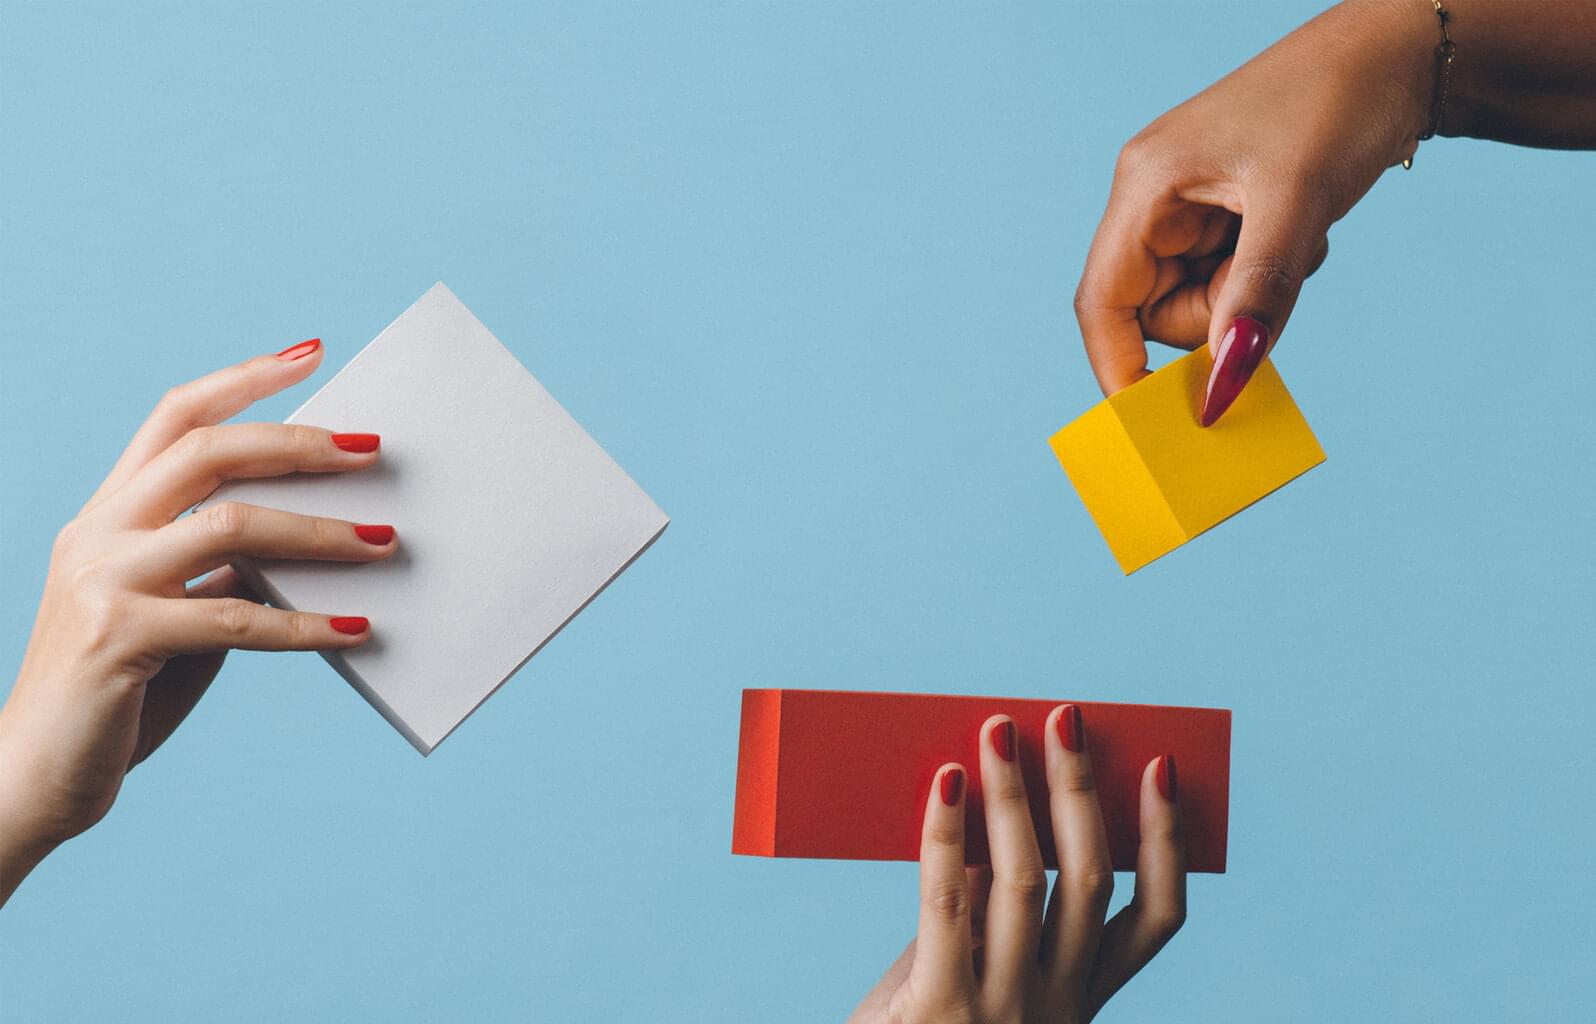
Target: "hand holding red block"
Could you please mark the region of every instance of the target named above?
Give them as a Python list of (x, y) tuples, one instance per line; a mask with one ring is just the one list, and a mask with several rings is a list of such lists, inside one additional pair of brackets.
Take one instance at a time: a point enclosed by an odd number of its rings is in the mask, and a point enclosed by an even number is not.
[[(967, 858), (981, 864), (988, 858), (980, 789), (978, 740), (981, 723), (994, 714), (1008, 714), (1017, 725), (1020, 757), (1040, 846), (1049, 868), (1056, 867), (1043, 762), (1043, 729), (1046, 718), (1062, 701), (859, 692), (757, 689), (744, 691), (732, 852), (767, 856), (875, 860), (916, 860), (919, 854), (921, 815), (934, 772), (942, 764), (957, 760), (968, 767)], [(1179, 769), (1179, 797), (1186, 836), (1189, 872), (1224, 872), (1227, 846), (1230, 710), (1078, 702), (1115, 870), (1135, 870), (1140, 782), (1144, 766), (1159, 755), (1173, 755)]]

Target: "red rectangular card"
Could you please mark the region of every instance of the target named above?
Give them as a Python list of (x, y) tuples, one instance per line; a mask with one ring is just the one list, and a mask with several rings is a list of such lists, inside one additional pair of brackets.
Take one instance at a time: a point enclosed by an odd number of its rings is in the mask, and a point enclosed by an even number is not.
[[(918, 860), (922, 816), (934, 773), (943, 764), (955, 760), (968, 768), (967, 860), (978, 864), (988, 860), (979, 775), (978, 737), (981, 724), (993, 714), (1008, 714), (1017, 724), (1021, 759), (1041, 849), (1049, 867), (1056, 867), (1043, 767), (1043, 730), (1047, 716), (1061, 701), (863, 692), (751, 689), (743, 694), (733, 845), (734, 854), (866, 860)], [(1227, 853), (1230, 710), (1077, 702), (1080, 706), (1115, 870), (1135, 870), (1141, 774), (1147, 763), (1163, 753), (1175, 756), (1190, 872), (1224, 872)]]

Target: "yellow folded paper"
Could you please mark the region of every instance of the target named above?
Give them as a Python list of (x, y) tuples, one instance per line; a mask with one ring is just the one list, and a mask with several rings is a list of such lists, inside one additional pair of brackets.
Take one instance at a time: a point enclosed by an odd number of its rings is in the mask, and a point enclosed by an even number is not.
[(1325, 455), (1272, 364), (1267, 358), (1227, 412), (1212, 427), (1200, 427), (1198, 416), (1212, 363), (1205, 346), (1109, 397), (1052, 436), (1049, 443), (1123, 570), (1127, 575), (1205, 531), (1325, 460)]

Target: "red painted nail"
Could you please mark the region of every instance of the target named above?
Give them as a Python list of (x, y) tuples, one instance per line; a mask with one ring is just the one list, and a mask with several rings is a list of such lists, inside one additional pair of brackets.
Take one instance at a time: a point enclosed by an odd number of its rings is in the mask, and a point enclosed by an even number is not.
[(992, 728), (990, 735), (992, 746), (996, 753), (1006, 762), (1011, 762), (1015, 759), (1016, 747), (1016, 730), (1013, 721), (1006, 721)]
[(374, 545), (386, 545), (392, 541), (394, 534), (394, 526), (382, 524), (358, 524), (353, 527), (355, 532), (360, 539)]
[(318, 350), (321, 345), (320, 339), (311, 339), (291, 346), (276, 354), (276, 358), (285, 361), (293, 361), (310, 355)]
[(337, 632), (350, 635), (356, 635), (366, 632), (369, 627), (369, 621), (366, 617), (356, 616), (336, 616), (330, 618), (329, 625)]
[(1160, 758), (1156, 772), (1156, 781), (1160, 794), (1168, 801), (1172, 802), (1176, 801), (1178, 790), (1176, 765), (1173, 755), (1164, 755)]
[(376, 434), (364, 433), (336, 433), (331, 435), (332, 444), (343, 450), (358, 453), (367, 453), (377, 450), (380, 444), (380, 436)]
[(944, 772), (940, 781), (940, 795), (944, 804), (948, 806), (957, 805), (963, 796), (964, 786), (964, 773), (962, 768), (954, 767)]
[(1082, 722), (1080, 709), (1078, 705), (1066, 705), (1064, 710), (1057, 719), (1057, 730), (1061, 743), (1067, 751), (1076, 752), (1082, 750)]
[(1212, 369), (1200, 415), (1200, 422), (1203, 427), (1211, 426), (1230, 407), (1261, 363), (1269, 343), (1269, 331), (1263, 324), (1251, 317), (1237, 317), (1222, 340)]

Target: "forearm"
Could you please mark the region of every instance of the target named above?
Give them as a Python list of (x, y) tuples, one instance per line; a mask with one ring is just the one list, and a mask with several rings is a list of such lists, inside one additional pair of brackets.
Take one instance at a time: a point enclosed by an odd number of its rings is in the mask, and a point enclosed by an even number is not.
[[(1559, 148), (1596, 148), (1596, 0), (1442, 0), (1449, 15), (1447, 28), (1456, 50), (1439, 134), (1471, 137), (1531, 146)], [(1431, 10), (1424, 10), (1430, 21), (1430, 47), (1440, 42), (1440, 23)], [(1422, 10), (1430, 6), (1421, 0), (1402, 0)]]

